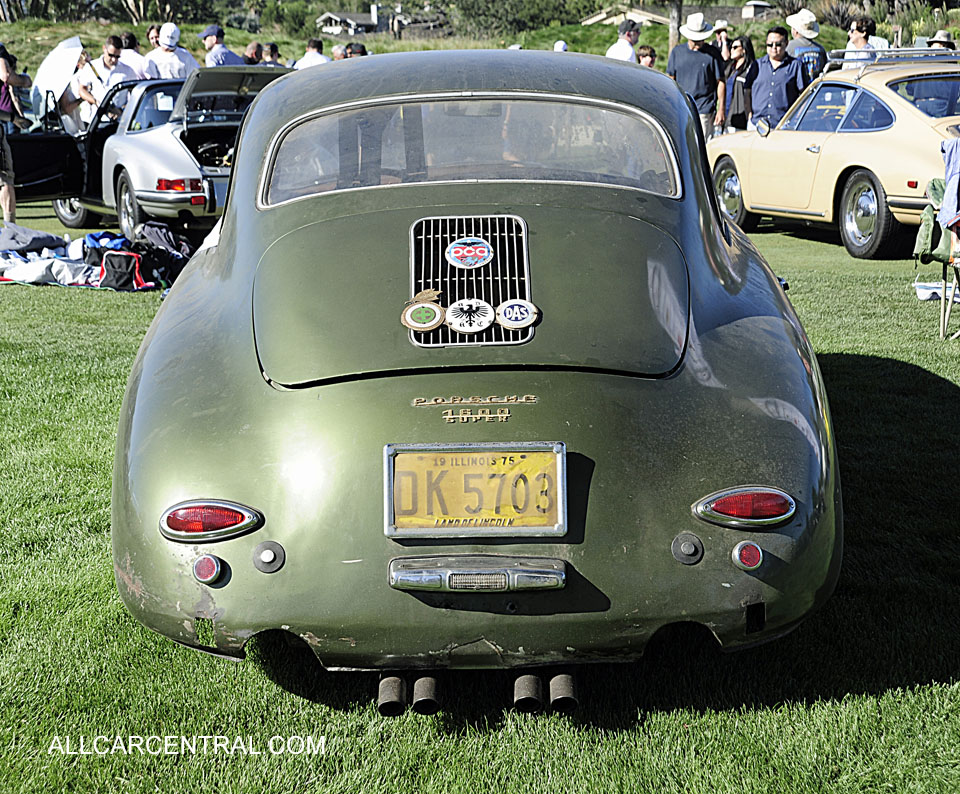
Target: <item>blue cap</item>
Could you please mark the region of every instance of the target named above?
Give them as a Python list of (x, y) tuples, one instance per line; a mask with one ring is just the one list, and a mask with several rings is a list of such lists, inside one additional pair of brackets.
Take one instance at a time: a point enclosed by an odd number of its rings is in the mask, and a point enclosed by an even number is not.
[(209, 36), (213, 35), (219, 38), (224, 38), (224, 33), (223, 28), (216, 24), (209, 24), (202, 32), (198, 34), (198, 39), (204, 39)]

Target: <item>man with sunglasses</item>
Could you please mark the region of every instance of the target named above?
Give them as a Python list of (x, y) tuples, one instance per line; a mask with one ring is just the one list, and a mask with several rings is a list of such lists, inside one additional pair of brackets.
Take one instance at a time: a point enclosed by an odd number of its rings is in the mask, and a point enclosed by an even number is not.
[[(97, 109), (111, 87), (126, 80), (138, 80), (137, 75), (131, 67), (119, 60), (124, 46), (120, 37), (113, 35), (107, 38), (103, 46), (103, 56), (87, 63), (78, 75), (78, 93), (83, 102), (81, 106), (81, 119), (87, 125), (94, 119)], [(109, 114), (113, 119), (119, 116), (119, 110), (126, 101), (127, 91), (122, 91), (114, 97)]]
[(776, 126), (807, 84), (806, 75), (799, 60), (787, 55), (788, 31), (779, 25), (768, 30), (766, 38), (766, 54), (758, 60), (758, 73), (752, 88), (752, 117), (751, 121), (753, 126), (761, 119), (765, 119), (772, 127)]

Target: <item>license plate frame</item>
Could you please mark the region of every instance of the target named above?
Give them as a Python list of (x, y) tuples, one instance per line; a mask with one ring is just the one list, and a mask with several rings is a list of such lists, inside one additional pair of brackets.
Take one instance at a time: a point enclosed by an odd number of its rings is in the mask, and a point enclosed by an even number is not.
[[(475, 442), (451, 444), (436, 443), (388, 444), (384, 446), (384, 534), (391, 538), (470, 538), (475, 539), (513, 537), (563, 537), (567, 531), (566, 447), (563, 442)], [(395, 477), (397, 456), (406, 453), (425, 455), (456, 455), (473, 456), (489, 454), (494, 456), (512, 453), (522, 456), (527, 452), (552, 453), (556, 485), (554, 495), (556, 516), (548, 516), (546, 524), (531, 524), (522, 522), (519, 518), (509, 525), (473, 524), (437, 525), (427, 526), (428, 519), (423, 518), (423, 526), (398, 526), (395, 508)], [(419, 515), (410, 520), (420, 520)], [(493, 519), (472, 519), (484, 521)]]

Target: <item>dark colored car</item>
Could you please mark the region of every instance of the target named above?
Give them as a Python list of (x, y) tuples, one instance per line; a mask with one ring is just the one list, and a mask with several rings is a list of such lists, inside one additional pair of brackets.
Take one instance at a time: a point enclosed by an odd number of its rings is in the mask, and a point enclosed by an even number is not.
[[(262, 90), (243, 123), (225, 216), (177, 281), (154, 321), (134, 365), (121, 415), (113, 489), (113, 560), (121, 598), (143, 624), (185, 645), (235, 657), (258, 632), (281, 629), (308, 643), (325, 668), (384, 670), (382, 710), (402, 710), (401, 675), (415, 672), (421, 696), (438, 668), (520, 668), (518, 702), (535, 689), (526, 667), (637, 659), (655, 632), (677, 623), (700, 623), (728, 650), (784, 635), (827, 599), (839, 575), (842, 523), (836, 453), (827, 399), (813, 350), (778, 280), (745, 235), (721, 214), (710, 182), (697, 115), (673, 81), (649, 69), (598, 57), (550, 52), (466, 51), (384, 55), (302, 70)], [(568, 677), (553, 688), (570, 694)]]

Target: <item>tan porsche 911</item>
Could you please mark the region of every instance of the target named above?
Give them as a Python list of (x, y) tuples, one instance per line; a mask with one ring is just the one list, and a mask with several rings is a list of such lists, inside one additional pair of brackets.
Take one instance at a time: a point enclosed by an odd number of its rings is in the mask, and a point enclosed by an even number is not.
[(806, 88), (775, 129), (763, 128), (714, 138), (706, 145), (720, 207), (740, 226), (749, 232), (762, 216), (784, 217), (836, 224), (848, 253), (857, 258), (883, 257), (903, 224), (916, 226), (927, 203), (924, 192), (929, 179), (945, 175), (940, 143), (960, 135), (960, 56), (947, 50), (878, 50), (875, 61), (853, 67), (842, 61)]

